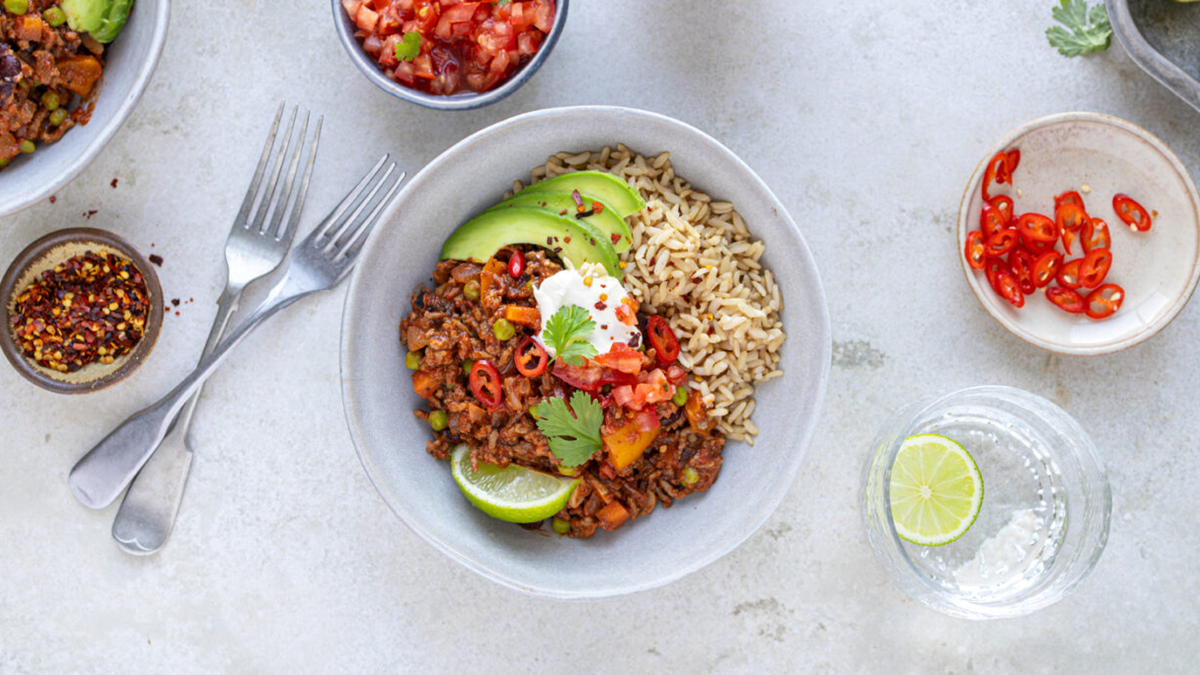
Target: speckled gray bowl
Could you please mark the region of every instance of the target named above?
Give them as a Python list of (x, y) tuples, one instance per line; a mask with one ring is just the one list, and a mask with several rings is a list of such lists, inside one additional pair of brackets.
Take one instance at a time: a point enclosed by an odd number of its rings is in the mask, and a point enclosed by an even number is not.
[[(493, 581), (534, 594), (565, 598), (591, 598), (623, 594), (660, 586), (694, 572), (733, 550), (764, 523), (791, 486), (816, 424), (830, 365), (830, 324), (823, 290), (812, 256), (785, 208), (751, 169), (720, 143), (693, 127), (658, 114), (616, 107), (572, 107), (529, 112), (489, 127), (454, 145), (420, 172), (405, 188), (389, 221), (371, 235), (350, 285), (343, 318), (341, 368), (345, 413), (363, 466), (385, 500), (408, 526), (447, 555)], [(458, 225), (497, 201), (512, 183), (555, 152), (595, 149), (622, 142), (647, 156), (670, 150), (676, 171), (713, 198), (732, 200), (753, 233), (767, 244), (763, 261), (777, 274), (786, 307), (782, 315), (788, 337), (782, 351), (783, 377), (759, 387), (754, 419), (762, 431), (754, 447), (730, 442), (720, 478), (709, 492), (690, 497), (619, 529), (582, 541), (530, 531), (488, 517), (467, 502), (451, 478), (448, 463), (436, 461), (423, 450), (431, 432), (410, 411), (424, 404), (412, 391), (397, 330), (413, 287), (429, 280), (444, 238)]]
[(105, 67), (91, 120), (66, 132), (59, 142), (42, 145), (31, 155), (21, 155), (0, 173), (0, 216), (17, 212), (51, 195), (78, 174), (99, 152), (126, 120), (150, 80), (158, 62), (166, 37), (169, 14), (169, 0), (136, 0), (128, 21), (117, 38), (107, 47)]

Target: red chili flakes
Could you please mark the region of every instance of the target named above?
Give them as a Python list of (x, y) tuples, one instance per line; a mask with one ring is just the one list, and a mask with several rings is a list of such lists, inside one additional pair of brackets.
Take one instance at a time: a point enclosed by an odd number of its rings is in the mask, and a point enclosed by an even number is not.
[(111, 182), (110, 184), (113, 189), (117, 188), (118, 184), (118, 179), (114, 178)]
[(97, 210), (93, 209), (94, 210), (89, 210), (83, 213), (83, 215), (85, 218), (90, 220), (91, 217), (98, 212)]
[(179, 298), (174, 298), (170, 300), (170, 301), (173, 306), (178, 307), (180, 303), (181, 302)]
[(571, 242), (571, 238), (568, 236), (566, 237), (564, 237), (563, 241), (568, 244)]
[(113, 254), (88, 251), (81, 256), (72, 257), (44, 272), (18, 295), (14, 303), (11, 329), (24, 354), (44, 367), (63, 372), (73, 372), (93, 362), (108, 364), (131, 350), (143, 336), (149, 310), (146, 286), (142, 275), (130, 261)]
[(607, 306), (604, 302), (600, 301), (597, 301), (594, 306), (597, 310), (604, 311), (607, 307)]
[(691, 278), (692, 283), (697, 284), (701, 283), (703, 281), (702, 277), (698, 276)]
[(612, 245), (617, 245), (620, 241), (621, 235), (614, 233), (610, 236)]
[(164, 261), (162, 257), (156, 254), (152, 254), (148, 256), (148, 260), (155, 265), (161, 267)]
[(57, 199), (56, 196), (52, 195), (49, 198), (49, 202), (52, 204), (56, 203)]
[[(592, 205), (594, 213), (598, 214), (603, 212), (604, 206), (603, 204), (597, 201), (593, 201)], [(618, 235), (613, 235), (616, 236)]]

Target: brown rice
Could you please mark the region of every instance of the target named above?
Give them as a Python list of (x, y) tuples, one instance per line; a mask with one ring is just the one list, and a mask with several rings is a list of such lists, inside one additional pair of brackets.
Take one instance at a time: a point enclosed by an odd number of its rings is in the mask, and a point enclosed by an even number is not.
[[(754, 386), (779, 376), (779, 351), (786, 337), (779, 316), (784, 304), (772, 272), (759, 263), (765, 244), (753, 239), (733, 205), (693, 190), (688, 182), (675, 174), (667, 151), (648, 159), (619, 144), (596, 152), (558, 153), (531, 171), (532, 183), (575, 170), (605, 170), (623, 178), (646, 198), (647, 208), (629, 218), (634, 243), (622, 257), (627, 284), (646, 312), (664, 315), (681, 341), (680, 364), (692, 373), (691, 389), (698, 391), (720, 431), (729, 439), (752, 442), (759, 429), (751, 420), (755, 407)], [(513, 183), (514, 192), (524, 186), (519, 182)]]

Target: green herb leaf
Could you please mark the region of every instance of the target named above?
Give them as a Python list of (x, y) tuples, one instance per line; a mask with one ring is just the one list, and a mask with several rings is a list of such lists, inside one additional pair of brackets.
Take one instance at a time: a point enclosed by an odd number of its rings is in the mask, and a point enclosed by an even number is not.
[(1054, 26), (1046, 30), (1046, 35), (1051, 45), (1067, 58), (1104, 50), (1110, 46), (1112, 31), (1104, 4), (1100, 2), (1089, 11), (1086, 0), (1060, 0), (1060, 6), (1053, 8), (1051, 12), (1054, 19), (1067, 27)]
[(498, 0), (497, 5), (499, 6), (503, 6), (509, 3), (511, 1), (509, 0)]
[(582, 366), (585, 358), (597, 356), (597, 349), (585, 340), (595, 330), (595, 323), (586, 309), (576, 305), (567, 305), (559, 309), (546, 323), (543, 330), (543, 341), (555, 352), (556, 358), (571, 366)]
[(577, 390), (571, 396), (569, 409), (561, 398), (549, 398), (531, 409), (535, 416), (537, 426), (546, 437), (551, 450), (565, 467), (575, 467), (586, 463), (595, 451), (601, 447), (600, 427), (603, 421), (602, 407), (588, 394)]
[(394, 45), (394, 56), (399, 61), (412, 61), (419, 55), (422, 39), (420, 33), (412, 31), (403, 34), (401, 40)]

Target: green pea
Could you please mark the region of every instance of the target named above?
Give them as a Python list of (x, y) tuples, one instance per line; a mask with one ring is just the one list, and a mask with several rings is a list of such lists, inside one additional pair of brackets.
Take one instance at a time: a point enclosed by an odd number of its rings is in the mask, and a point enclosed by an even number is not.
[(62, 25), (66, 20), (66, 16), (63, 10), (58, 7), (51, 7), (43, 12), (43, 16), (46, 22), (52, 27), (57, 27)]
[(693, 467), (688, 467), (684, 469), (682, 476), (684, 485), (689, 487), (694, 485), (698, 482), (700, 477), (698, 472)]
[(495, 337), (499, 340), (503, 341), (511, 339), (515, 336), (515, 327), (511, 322), (502, 318), (496, 321), (493, 326), (493, 332)]
[(472, 368), (474, 364), (474, 360), (468, 359), (463, 361), (462, 369), (465, 375), (469, 376)]
[(0, 168), (6, 167), (11, 161), (11, 159), (9, 158), (0, 158)]
[(418, 352), (410, 351), (406, 353), (405, 364), (407, 368), (414, 371), (419, 370), (420, 366), (420, 360), (421, 356)]
[(569, 521), (556, 517), (554, 517), (551, 524), (553, 531), (561, 535), (567, 534), (571, 529)]
[(24, 139), (20, 144), (19, 149), (21, 153), (26, 154), (30, 154), (34, 152), (36, 148), (34, 142), (28, 139)]
[(4, 0), (3, 4), (6, 10), (10, 13), (18, 15), (24, 15), (28, 10), (28, 0)]
[(558, 470), (561, 474), (566, 476), (573, 477), (578, 475), (580, 471), (578, 467), (569, 467), (561, 465), (558, 468)]
[(61, 107), (49, 114), (49, 120), (52, 125), (57, 126), (61, 125), (66, 119), (68, 114), (66, 109)]
[(434, 431), (440, 431), (446, 428), (448, 424), (448, 416), (443, 410), (435, 410), (430, 412), (428, 419), (430, 425)]
[(466, 283), (463, 289), (463, 293), (466, 298), (470, 300), (478, 300), (480, 296), (480, 284), (478, 280), (472, 279)]
[(41, 100), (43, 107), (50, 111), (54, 111), (58, 109), (60, 105), (60, 99), (58, 95), (51, 91), (47, 91), (42, 95)]
[(688, 397), (688, 391), (685, 385), (676, 386), (676, 391), (672, 397), (672, 401), (676, 406), (682, 407), (687, 403)]

